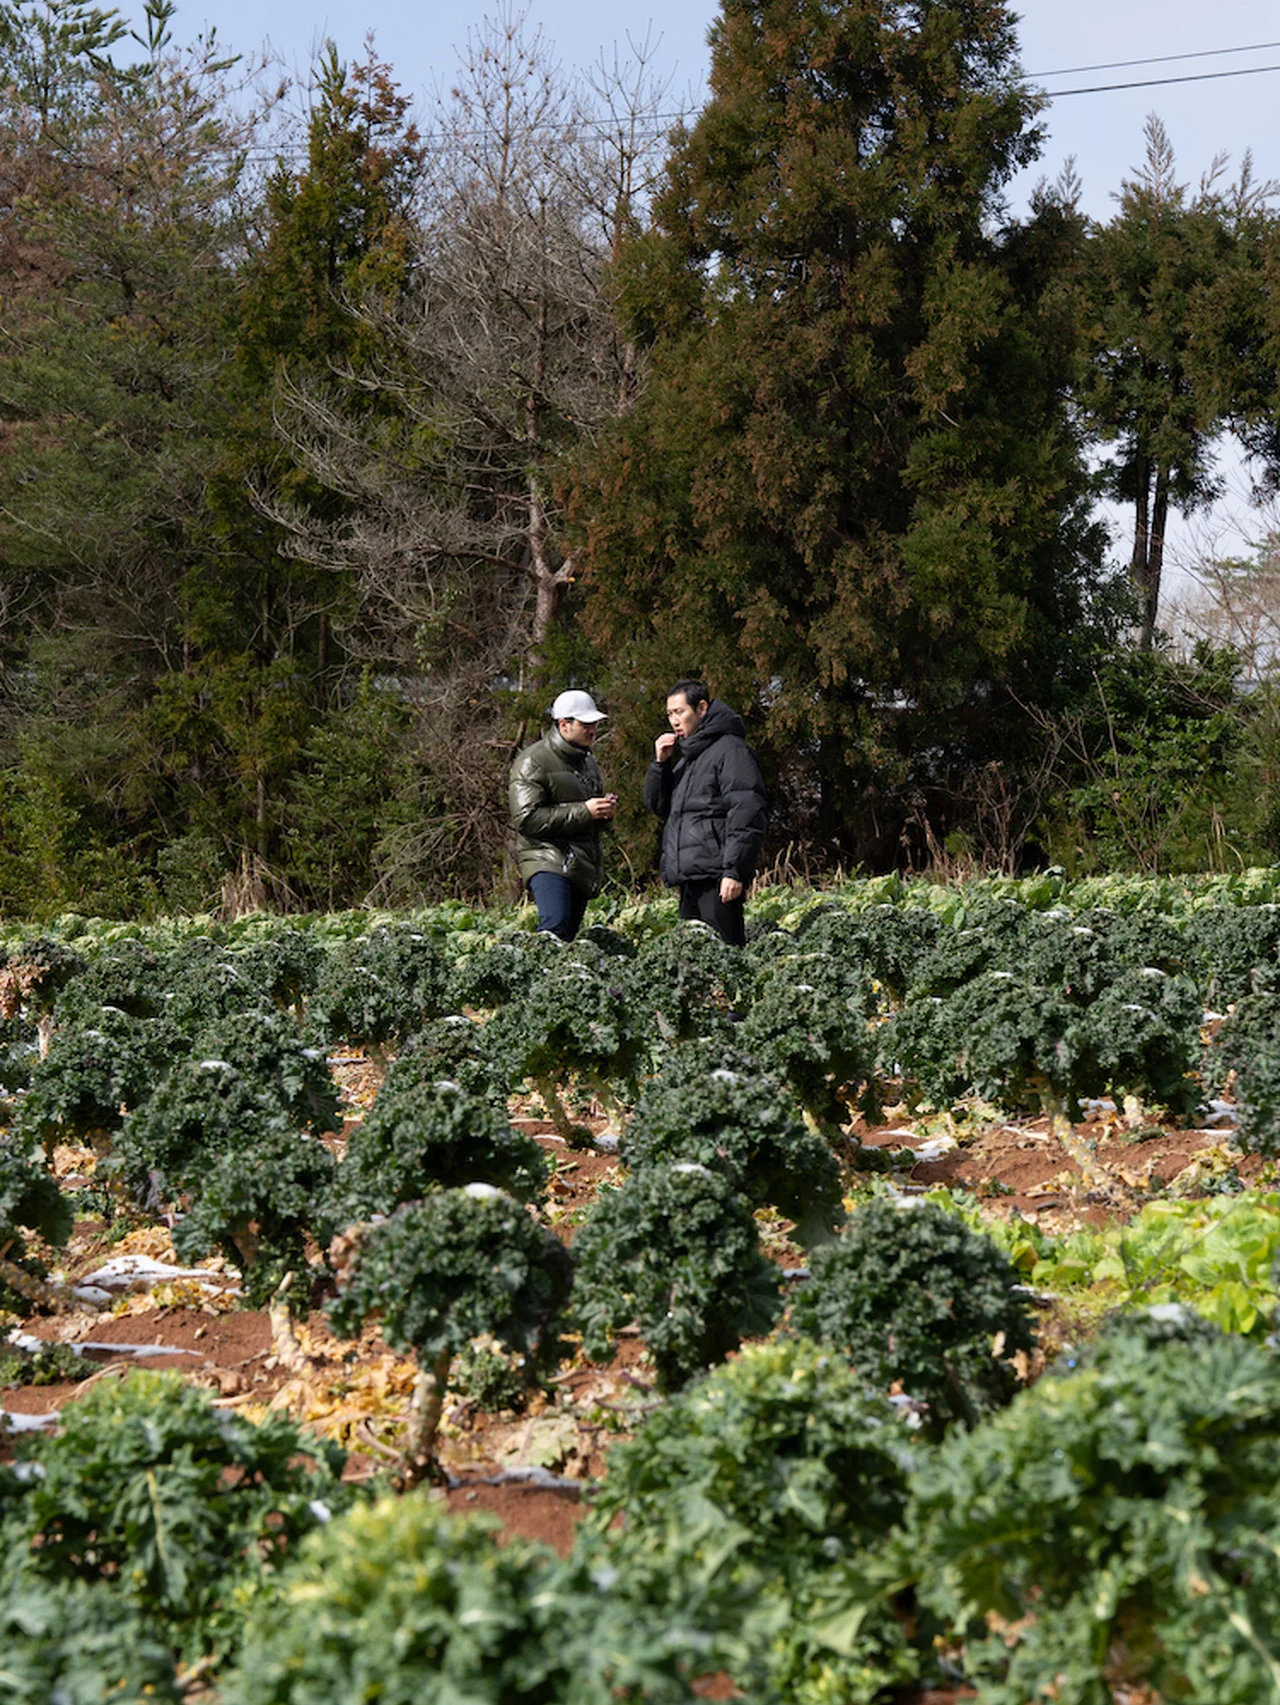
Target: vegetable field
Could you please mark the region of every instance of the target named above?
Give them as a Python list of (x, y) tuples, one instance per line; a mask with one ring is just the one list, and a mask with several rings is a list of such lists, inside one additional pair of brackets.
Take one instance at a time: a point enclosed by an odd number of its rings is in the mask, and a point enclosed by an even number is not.
[(846, 1705), (975, 1697), (996, 1704), (1280, 1700), (1280, 1318), (1280, 870), (1200, 880), (992, 880), (949, 889), (885, 878), (822, 893), (769, 889), (753, 898), (745, 951), (676, 918), (672, 900), (600, 907), (572, 946), (533, 933), (530, 912), (465, 909), (142, 927), (75, 918), (4, 937), (0, 978), (0, 1531), (0, 1700), (221, 1702), (747, 1700)]

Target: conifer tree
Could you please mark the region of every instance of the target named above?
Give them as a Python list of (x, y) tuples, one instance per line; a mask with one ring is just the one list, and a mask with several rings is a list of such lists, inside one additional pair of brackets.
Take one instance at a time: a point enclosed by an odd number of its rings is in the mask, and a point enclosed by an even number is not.
[[(1064, 640), (1083, 622), (1100, 548), (1084, 517), (1085, 477), (1064, 402), (1075, 334), (1056, 281), (1080, 243), (1080, 222), (1048, 197), (1023, 227), (1005, 221), (1001, 189), (1039, 150), (1034, 97), (1019, 80), (1012, 15), (998, 0), (724, 0), (712, 33), (711, 98), (692, 128), (677, 133), (650, 228), (622, 251), (622, 303), (648, 352), (648, 382), (636, 405), (584, 462), (574, 507), (587, 536), (588, 628), (617, 663), (618, 698), (660, 695), (669, 680), (697, 669), (744, 707), (767, 705), (766, 743), (794, 754), (787, 796), (812, 809), (824, 839), (858, 858), (872, 849), (869, 834), (851, 829), (861, 782), (882, 791), (926, 780), (913, 754), (929, 748), (932, 777), (994, 751), (994, 713), (1007, 690), (1034, 696), (1045, 688)], [(902, 820), (885, 811), (891, 846)]]

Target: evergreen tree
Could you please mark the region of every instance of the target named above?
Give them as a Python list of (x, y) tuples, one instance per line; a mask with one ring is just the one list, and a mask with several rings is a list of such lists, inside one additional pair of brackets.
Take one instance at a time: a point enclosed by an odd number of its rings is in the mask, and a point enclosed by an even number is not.
[[(648, 381), (635, 407), (603, 439), (582, 470), (575, 509), (586, 532), (590, 631), (616, 663), (618, 697), (658, 696), (672, 677), (701, 670), (724, 696), (763, 709), (766, 744), (789, 754), (778, 799), (789, 826), (859, 858), (895, 846), (904, 807), (884, 806), (884, 791), (931, 785), (996, 750), (1000, 706), (1044, 692), (1066, 645), (1087, 619), (1101, 545), (1086, 519), (1086, 481), (1065, 402), (1076, 340), (1061, 270), (1077, 261), (1082, 222), (1048, 196), (1024, 226), (1003, 223), (1002, 186), (1038, 152), (1034, 98), (1018, 78), (1012, 15), (996, 0), (853, 0), (725, 0), (712, 33), (711, 99), (692, 128), (677, 133), (650, 229), (623, 248), (621, 300), (648, 352)], [(881, 845), (858, 808), (873, 782), (881, 797)]]
[[(0, 357), (0, 412), (9, 422), (0, 489), (0, 564), (15, 623), (6, 630), (12, 665), (0, 696), (0, 759), (7, 770), (3, 830), (10, 847), (28, 842), (41, 869), (40, 894), (6, 893), (9, 905), (140, 904), (157, 839), (175, 825), (183, 782), (160, 763), (144, 722), (157, 683), (183, 659), (177, 565), (198, 527), (218, 416), (218, 379), (227, 346), (233, 267), (243, 247), (235, 200), (259, 110), (237, 114), (232, 60), (210, 35), (183, 52), (171, 45), (169, 0), (150, 0), (141, 61), (117, 67), (103, 54), (120, 36), (115, 16), (65, 8), (66, 39), (28, 29), (24, 59), (14, 46), (17, 14), (7, 15), (12, 63), (40, 62), (40, 76), (9, 89), (7, 150), (25, 163), (23, 192), (11, 210), (20, 241), (5, 246), (6, 342)], [(50, 821), (59, 827), (52, 843), (36, 844)]]
[(1117, 216), (1090, 231), (1083, 308), (1089, 331), (1089, 371), (1079, 393), (1096, 436), (1115, 447), (1105, 482), (1113, 495), (1133, 508), (1134, 525), (1130, 570), (1142, 648), (1151, 648), (1159, 610), (1169, 506), (1188, 514), (1221, 495), (1213, 455), (1217, 434), (1232, 423), (1249, 449), (1268, 455), (1275, 438), (1274, 365), (1268, 366), (1263, 346), (1266, 290), (1260, 262), (1271, 217), (1268, 208), (1271, 186), (1252, 183), (1247, 159), (1238, 182), (1229, 188), (1220, 183), (1224, 161), (1216, 160), (1194, 196), (1176, 179), (1174, 154), (1164, 127), (1154, 115), (1146, 121), (1146, 159), (1136, 174), (1123, 182)]

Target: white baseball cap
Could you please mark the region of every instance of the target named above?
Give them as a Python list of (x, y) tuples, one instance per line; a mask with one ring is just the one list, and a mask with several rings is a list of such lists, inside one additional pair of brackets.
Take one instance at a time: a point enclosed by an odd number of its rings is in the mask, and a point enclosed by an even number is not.
[(585, 723), (596, 722), (604, 718), (608, 715), (598, 708), (589, 694), (581, 690), (566, 690), (558, 695), (551, 708), (550, 715), (555, 722), (568, 717)]

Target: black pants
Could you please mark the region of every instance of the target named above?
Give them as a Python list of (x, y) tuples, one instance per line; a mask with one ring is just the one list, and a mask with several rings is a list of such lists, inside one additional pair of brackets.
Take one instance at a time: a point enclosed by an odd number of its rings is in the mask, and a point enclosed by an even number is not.
[(712, 878), (681, 883), (679, 913), (682, 919), (698, 919), (710, 925), (730, 945), (745, 946), (745, 901), (743, 897), (731, 902), (720, 901), (720, 878)]

